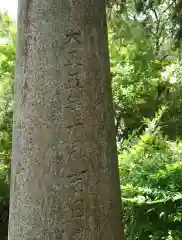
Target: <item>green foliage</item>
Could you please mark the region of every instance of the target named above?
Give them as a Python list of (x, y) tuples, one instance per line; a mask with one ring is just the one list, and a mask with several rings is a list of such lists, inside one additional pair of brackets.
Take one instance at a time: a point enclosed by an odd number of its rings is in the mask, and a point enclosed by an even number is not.
[(181, 160), (182, 156), (182, 145), (173, 142), (167, 141), (167, 137), (163, 137), (159, 128), (154, 127), (162, 115), (158, 114), (152, 121), (148, 122), (149, 126), (141, 136), (135, 137), (135, 141), (124, 141), (125, 149), (123, 146), (119, 157), (121, 181), (122, 185), (121, 184), (124, 211), (125, 215), (126, 233), (127, 239), (138, 239), (142, 240), (153, 239), (166, 239), (171, 236), (171, 239), (180, 240), (181, 238), (182, 211), (182, 184), (182, 164)]
[(1, 164), (0, 167), (0, 201), (4, 199), (2, 198), (5, 197), (9, 196), (9, 186), (8, 188), (9, 184), (8, 175), (8, 170), (9, 170), (8, 166), (7, 166), (3, 164)]
[[(125, 222), (126, 232), (126, 239), (133, 240), (137, 239), (141, 240), (154, 239), (182, 240), (182, 234), (181, 230), (182, 222), (182, 197), (181, 193), (182, 167), (181, 161), (182, 153), (182, 148), (180, 139), (182, 139), (181, 116), (182, 103), (181, 98), (182, 94), (181, 77), (181, 64), (180, 45), (178, 45), (179, 51), (174, 50), (175, 38), (173, 34), (179, 33), (180, 25), (173, 26), (174, 21), (181, 14), (174, 10), (178, 2), (170, 1), (114, 1), (113, 5), (110, 3), (109, 16), (109, 35), (113, 90), (116, 116), (116, 124), (118, 135), (118, 143), (121, 183)], [(176, 12), (176, 17), (173, 17)]]
[[(116, 115), (116, 122), (118, 134), (125, 137), (136, 129), (140, 129), (140, 134), (146, 126), (143, 122), (143, 118), (150, 118), (154, 117), (156, 111), (164, 104), (168, 106), (168, 110), (165, 115), (160, 124), (164, 132), (171, 139), (182, 138), (181, 112), (182, 106), (181, 96), (182, 92), (181, 77), (177, 72), (181, 72), (180, 52), (173, 49), (172, 46), (173, 40), (170, 34), (171, 25), (170, 18), (171, 10), (167, 2), (161, 1), (159, 5), (149, 11), (148, 6), (142, 15), (136, 12), (136, 7), (132, 1), (127, 1), (125, 11), (119, 11), (116, 6), (112, 8), (109, 17), (109, 34), (111, 66), (113, 81), (113, 91)], [(146, 2), (145, 4), (150, 4)]]
[(16, 33), (14, 24), (11, 21), (7, 13), (3, 12), (0, 15), (0, 239), (6, 239), (7, 237), (8, 222), (9, 204), (9, 171), (11, 155), (12, 130), (12, 87), (11, 85), (14, 74), (15, 56), (15, 45)]
[(0, 16), (0, 73), (0, 162), (3, 162), (9, 165), (10, 161), (11, 152), (12, 124), (12, 88), (11, 83), (14, 75), (15, 55), (15, 39), (16, 37), (15, 32), (15, 27), (6, 13), (1, 13)]

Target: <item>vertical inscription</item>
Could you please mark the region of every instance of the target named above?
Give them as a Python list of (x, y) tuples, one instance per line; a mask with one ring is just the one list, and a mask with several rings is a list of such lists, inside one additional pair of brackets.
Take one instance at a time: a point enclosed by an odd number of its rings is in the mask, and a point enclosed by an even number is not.
[[(81, 52), (82, 45), (81, 36), (81, 32), (70, 31), (70, 32), (65, 34), (65, 39), (64, 43), (65, 47), (65, 54), (63, 63), (66, 74), (66, 83), (64, 86), (66, 93), (68, 89), (68, 94), (66, 94), (67, 102), (68, 103), (65, 107), (68, 120), (66, 128), (68, 129), (70, 134), (72, 128), (84, 125), (83, 124), (82, 117), (80, 113), (80, 110), (82, 103), (80, 100), (80, 95), (79, 90), (81, 87), (81, 73), (83, 65), (83, 60), (81, 57)], [(71, 199), (66, 194), (66, 198), (68, 201), (69, 211), (69, 216), (65, 217), (69, 224), (70, 224), (69, 235), (68, 239), (76, 239), (78, 234), (81, 230), (74, 227), (74, 221), (80, 221), (85, 215), (84, 197), (85, 193), (85, 181), (87, 181), (87, 175), (86, 171), (78, 171), (78, 168), (76, 164), (77, 161), (80, 161), (80, 149), (79, 145), (82, 140), (79, 138), (78, 144), (74, 143), (70, 143), (69, 148), (70, 148), (69, 155), (64, 158), (66, 161), (64, 164), (64, 171), (68, 166), (68, 170), (70, 167), (67, 165), (71, 164), (73, 168), (69, 174), (64, 176), (67, 182), (67, 186), (72, 193)], [(59, 190), (62, 187), (58, 184), (54, 187)], [(77, 169), (76, 171), (75, 166)], [(82, 225), (84, 224), (80, 223)]]
[(81, 38), (82, 35), (80, 31), (71, 31), (65, 34), (65, 39), (64, 43), (67, 49), (65, 54), (64, 67), (65, 67), (67, 71), (66, 82), (64, 86), (65, 88), (69, 90), (67, 100), (68, 104), (66, 107), (70, 114), (74, 115), (73, 123), (69, 124), (68, 128), (76, 126), (80, 126), (83, 125), (83, 121), (77, 116), (80, 115), (77, 111), (78, 111), (78, 107), (76, 111), (76, 105), (79, 106), (81, 103), (80, 94), (83, 94), (80, 92), (81, 86), (81, 75), (83, 63), (83, 60), (81, 56), (82, 41)]
[(82, 218), (84, 215), (84, 194), (85, 189), (84, 188), (85, 182), (87, 179), (87, 174), (88, 174), (86, 170), (82, 170), (78, 171), (74, 172), (76, 173), (72, 173), (66, 176), (68, 177), (69, 183), (72, 188), (74, 192), (73, 195), (74, 193), (72, 204), (71, 203), (72, 217), (73, 219)]
[[(81, 115), (79, 112), (80, 108), (76, 107), (82, 105), (79, 89), (81, 88), (81, 73), (83, 65), (83, 61), (81, 57), (81, 52), (82, 44), (81, 35), (82, 35), (80, 31), (71, 31), (65, 34), (65, 40), (64, 44), (65, 44), (67, 50), (65, 56), (64, 66), (67, 71), (67, 78), (65, 88), (69, 91), (67, 99), (68, 101), (67, 110), (73, 117), (73, 122), (68, 124), (67, 128), (71, 129), (75, 127), (82, 126), (83, 122)], [(70, 143), (71, 150), (68, 158), (69, 164), (73, 163), (73, 169), (66, 177), (70, 189), (72, 189), (72, 196), (70, 200), (70, 204), (71, 218), (69, 221), (78, 221), (82, 219), (85, 215), (84, 197), (85, 193), (85, 181), (87, 181), (87, 175), (88, 175), (86, 170), (81, 170), (75, 169), (76, 165), (75, 161), (80, 161), (79, 156), (80, 158), (80, 149), (79, 145), (82, 140), (79, 140), (78, 145), (74, 143)], [(75, 239), (81, 229), (74, 228), (74, 223), (71, 230), (70, 228), (71, 239)]]
[[(64, 64), (64, 65), (67, 69), (68, 73), (68, 86), (80, 86), (80, 76), (81, 68), (83, 65), (82, 59), (79, 59), (78, 56), (78, 52), (80, 45), (82, 45), (81, 37), (81, 33), (80, 31), (74, 32), (75, 31), (70, 31), (70, 32), (65, 34), (65, 45), (69, 45), (69, 49), (66, 54), (65, 58), (66, 60)], [(73, 46), (74, 44), (74, 48)]]

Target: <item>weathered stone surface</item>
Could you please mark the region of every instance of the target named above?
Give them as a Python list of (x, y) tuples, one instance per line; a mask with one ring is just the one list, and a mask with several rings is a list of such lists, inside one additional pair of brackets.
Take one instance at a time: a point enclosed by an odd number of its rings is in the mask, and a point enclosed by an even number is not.
[(13, 136), (12, 176), (9, 233), (9, 240), (75, 240), (121, 240), (120, 194), (118, 175), (114, 125), (112, 109), (112, 102), (108, 51), (107, 32), (104, 1), (98, 0), (19, 0), (18, 25), (17, 56), (15, 91), (15, 106)]

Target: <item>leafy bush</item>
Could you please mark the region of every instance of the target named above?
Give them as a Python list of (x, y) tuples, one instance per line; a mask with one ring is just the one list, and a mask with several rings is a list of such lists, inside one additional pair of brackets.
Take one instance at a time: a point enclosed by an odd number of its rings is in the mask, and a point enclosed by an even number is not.
[(159, 129), (156, 129), (151, 136), (151, 131), (155, 118), (150, 123), (150, 125), (142, 135), (129, 141), (123, 142), (126, 146), (122, 148), (119, 156), (121, 183), (122, 195), (126, 228), (126, 235), (128, 240), (132, 239), (133, 240), (138, 239), (142, 240), (153, 239), (167, 239), (167, 237), (172, 237), (170, 239), (181, 240), (182, 212), (182, 161), (182, 146), (178, 143), (172, 143), (167, 141), (167, 138), (162, 135)]

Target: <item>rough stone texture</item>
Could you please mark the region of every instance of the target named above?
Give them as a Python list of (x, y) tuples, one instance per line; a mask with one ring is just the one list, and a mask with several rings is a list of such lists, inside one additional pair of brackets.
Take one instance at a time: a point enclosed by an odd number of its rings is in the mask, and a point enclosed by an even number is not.
[(13, 136), (13, 151), (9, 233), (9, 240), (94, 240), (122, 240), (122, 228), (120, 206), (120, 195), (114, 125), (112, 107), (108, 51), (107, 30), (105, 12), (105, 2), (101, 0), (19, 0), (16, 79), (15, 84), (15, 106)]

